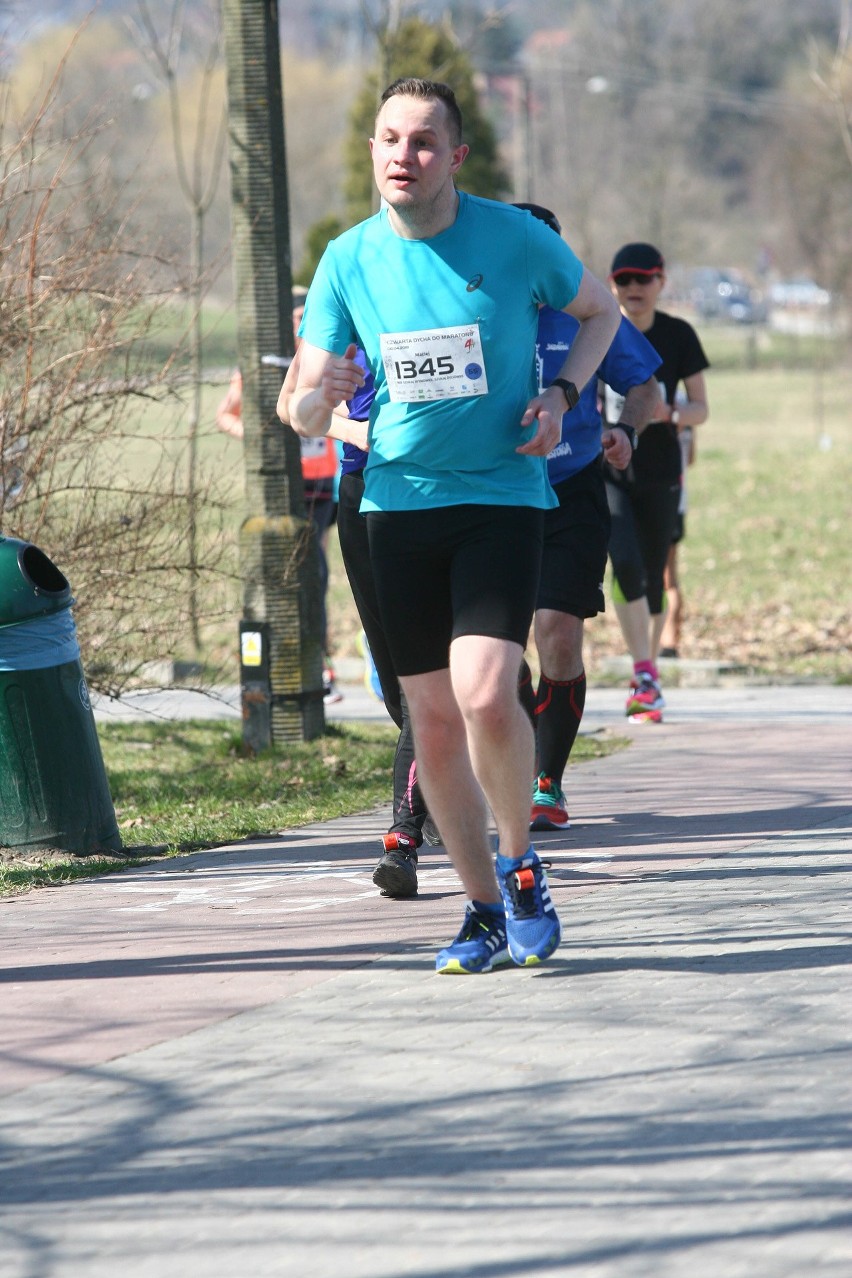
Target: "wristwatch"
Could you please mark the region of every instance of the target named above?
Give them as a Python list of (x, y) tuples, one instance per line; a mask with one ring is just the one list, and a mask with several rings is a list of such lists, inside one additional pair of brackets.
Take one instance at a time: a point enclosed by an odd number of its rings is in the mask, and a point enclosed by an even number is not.
[(579, 392), (574, 383), (562, 378), (556, 378), (550, 384), (550, 386), (557, 386), (563, 390), (567, 403), (567, 411), (574, 409), (579, 401)]
[(623, 431), (630, 442), (632, 450), (635, 451), (638, 445), (638, 435), (636, 429), (632, 426), (622, 422), (618, 422), (615, 427)]

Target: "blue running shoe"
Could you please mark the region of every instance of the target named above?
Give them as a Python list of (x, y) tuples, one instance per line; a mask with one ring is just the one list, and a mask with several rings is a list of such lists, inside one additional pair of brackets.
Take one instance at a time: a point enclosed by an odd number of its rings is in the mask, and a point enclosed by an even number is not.
[(504, 858), (498, 858), (497, 876), (506, 910), (506, 923), (509, 954), (514, 963), (521, 966), (535, 965), (549, 958), (560, 943), (562, 932), (560, 921), (551, 900), (544, 865), (531, 846), (517, 865), (506, 871), (500, 863)]
[(436, 969), (437, 973), (460, 974), (471, 974), (488, 972), (494, 967), (511, 962), (507, 947), (506, 922), (504, 915), (482, 912), (476, 909), (473, 903), (468, 903), (463, 924), (459, 933), (451, 945), (439, 952), (436, 959)]
[(373, 660), (365, 632), (361, 630), (357, 639), (357, 647), (365, 662), (365, 669), (363, 678), (366, 689), (379, 701), (384, 701), (382, 689), (377, 670)]

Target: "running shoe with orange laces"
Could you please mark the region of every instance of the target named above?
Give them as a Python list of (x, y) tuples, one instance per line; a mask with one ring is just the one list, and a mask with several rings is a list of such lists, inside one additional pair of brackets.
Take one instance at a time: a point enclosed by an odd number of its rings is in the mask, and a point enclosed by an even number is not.
[(418, 887), (417, 875), (418, 845), (415, 839), (402, 833), (390, 832), (382, 837), (383, 855), (372, 875), (372, 880), (386, 896), (397, 899), (404, 899), (416, 895)]
[(565, 795), (553, 779), (541, 772), (533, 783), (533, 789), (530, 824), (530, 830), (537, 831), (568, 828), (570, 823), (566, 805)]

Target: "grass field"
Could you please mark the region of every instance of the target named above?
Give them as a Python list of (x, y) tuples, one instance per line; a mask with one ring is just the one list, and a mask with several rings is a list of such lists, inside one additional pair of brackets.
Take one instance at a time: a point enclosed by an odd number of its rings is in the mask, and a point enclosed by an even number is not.
[[(852, 484), (852, 370), (842, 362), (843, 352), (810, 339), (776, 335), (767, 349), (763, 338), (741, 329), (708, 328), (701, 333), (712, 365), (707, 377), (711, 416), (698, 433), (698, 460), (690, 470), (687, 537), (681, 548), (681, 573), (687, 610), (681, 656), (731, 661), (760, 674), (780, 678), (852, 679), (849, 527)], [(236, 677), (235, 635), (242, 604), (236, 566), (236, 537), (242, 513), (242, 451), (240, 443), (218, 433), (213, 425), (215, 408), (225, 383), (205, 388), (202, 464), (232, 482), (235, 578), (216, 583), (216, 618), (204, 631), (211, 665), (227, 677)], [(332, 537), (329, 611), (335, 655), (354, 658), (358, 623), (335, 541)], [(592, 681), (602, 658), (624, 652), (612, 611), (588, 624), (587, 664)], [(163, 433), (154, 417), (138, 433), (128, 453), (134, 465), (144, 465), (154, 452), (147, 438)], [(759, 367), (747, 366), (757, 351)]]
[[(681, 574), (687, 612), (681, 654), (685, 658), (733, 661), (759, 673), (782, 678), (816, 677), (831, 680), (852, 678), (852, 601), (849, 527), (852, 514), (852, 372), (836, 370), (820, 379), (813, 371), (732, 368), (707, 372), (711, 417), (698, 431), (698, 459), (689, 472), (687, 536), (680, 550)], [(339, 651), (349, 656), (357, 627), (339, 557), (333, 558), (330, 612)], [(587, 664), (592, 682), (601, 659), (625, 651), (612, 610), (588, 624)]]

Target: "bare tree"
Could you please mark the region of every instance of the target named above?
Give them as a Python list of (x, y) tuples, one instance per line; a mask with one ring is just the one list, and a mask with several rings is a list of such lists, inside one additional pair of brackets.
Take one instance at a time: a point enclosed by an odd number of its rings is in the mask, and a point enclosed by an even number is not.
[(852, 0), (842, 0), (837, 43), (832, 56), (828, 59), (822, 58), (818, 45), (811, 43), (811, 74), (814, 81), (832, 106), (842, 144), (848, 161), (852, 166)]
[[(218, 8), (212, 7), (206, 46), (201, 49), (197, 123), (191, 144), (187, 147), (182, 116), (181, 63), (184, 41), (185, 0), (173, 0), (168, 31), (161, 37), (145, 0), (137, 0), (139, 24), (128, 20), (140, 46), (165, 85), (168, 94), (172, 141), (178, 185), (191, 216), (190, 251), (187, 290), (190, 312), (190, 363), (192, 390), (187, 431), (188, 445), (188, 547), (191, 569), (189, 605), (191, 635), (196, 651), (200, 650), (198, 585), (199, 575), (198, 514), (198, 440), (201, 418), (201, 395), (203, 379), (202, 303), (205, 291), (204, 231), (206, 217), (213, 203), (220, 180), (227, 134), (225, 109), (212, 110), (211, 91), (214, 77), (222, 73), (223, 62), (222, 39)], [(194, 32), (193, 47), (198, 47), (200, 32)]]
[[(0, 336), (4, 355), (0, 394), (0, 504), (4, 532), (38, 544), (68, 576), (77, 599), (76, 614), (86, 666), (95, 686), (115, 692), (146, 662), (173, 651), (187, 626), (184, 581), (217, 572), (227, 543), (221, 532), (222, 504), (210, 485), (203, 494), (209, 555), (202, 570), (198, 555), (187, 555), (185, 521), (187, 494), (179, 476), (185, 462), (168, 426), (151, 430), (151, 414), (162, 421), (180, 391), (172, 359), (156, 364), (147, 345), (162, 303), (152, 281), (164, 264), (154, 250), (142, 252), (127, 231), (131, 208), (122, 208), (115, 192), (88, 165), (91, 136), (66, 137), (63, 122), (55, 117), (61, 65), (43, 98), (16, 127), (7, 112), (0, 147)], [(93, 186), (104, 194), (93, 204)]]

